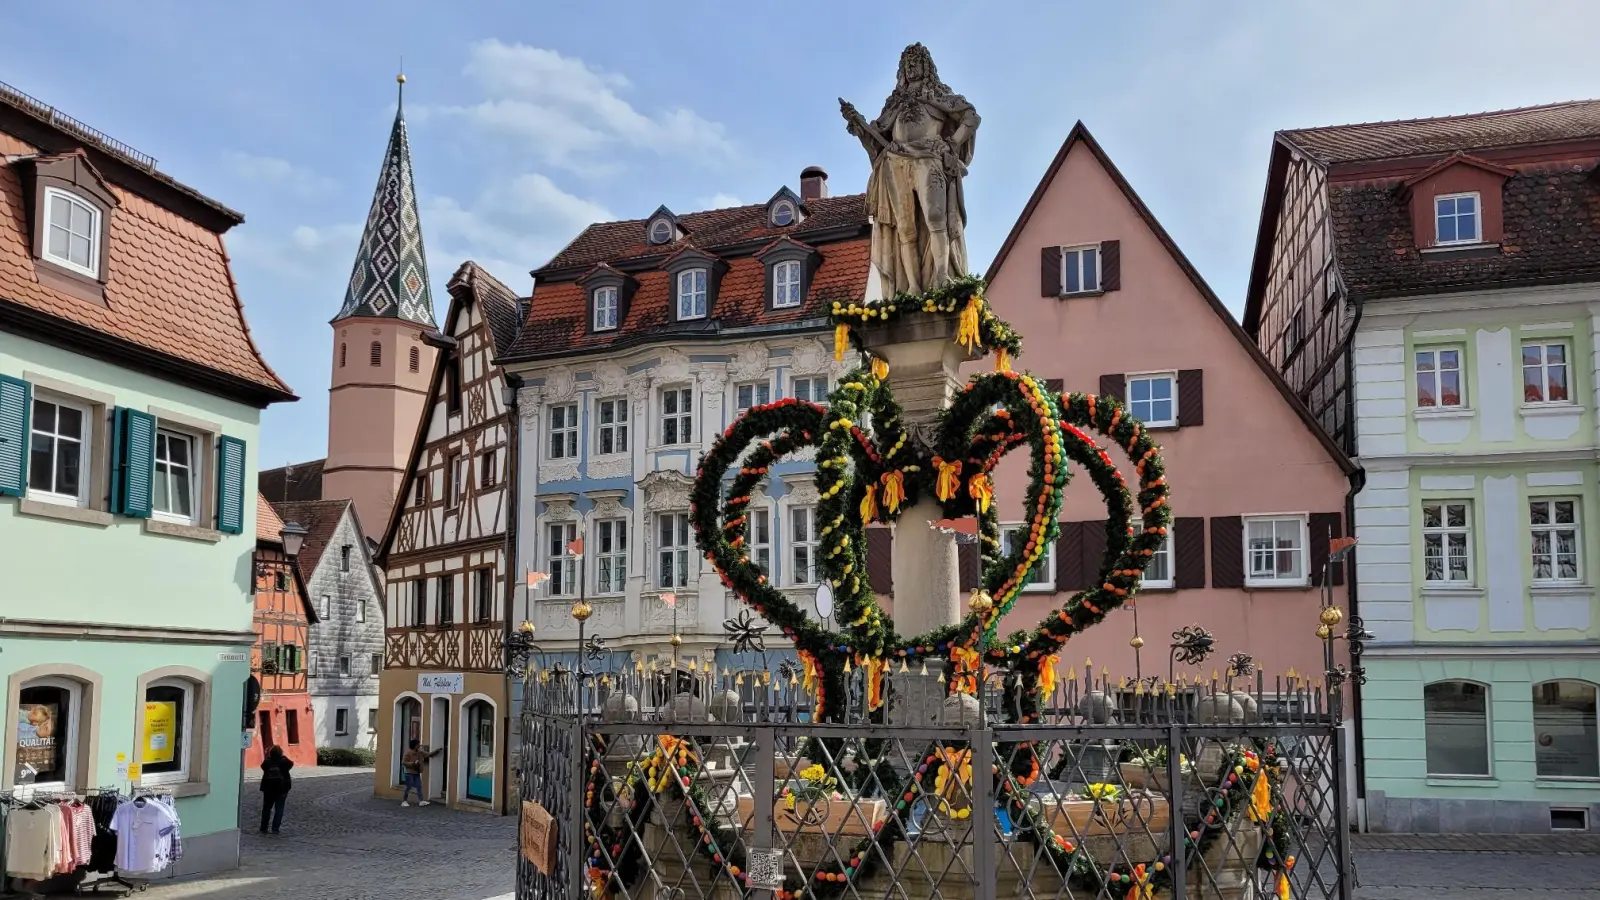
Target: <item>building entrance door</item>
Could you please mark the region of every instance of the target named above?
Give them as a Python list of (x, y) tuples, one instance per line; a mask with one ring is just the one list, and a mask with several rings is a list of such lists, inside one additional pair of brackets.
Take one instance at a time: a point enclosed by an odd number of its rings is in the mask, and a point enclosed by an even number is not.
[(448, 800), (448, 779), (450, 752), (450, 697), (446, 695), (435, 695), (431, 702), (429, 751), (441, 751), (429, 760), (427, 788), (432, 800)]

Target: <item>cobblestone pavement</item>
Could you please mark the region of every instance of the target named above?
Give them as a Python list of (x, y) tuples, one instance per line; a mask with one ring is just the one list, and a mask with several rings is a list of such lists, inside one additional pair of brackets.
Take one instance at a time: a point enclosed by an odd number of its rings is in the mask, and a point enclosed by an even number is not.
[(252, 780), (243, 796), (243, 868), (212, 878), (152, 885), (147, 892), (133, 896), (150, 900), (420, 900), (498, 900), (513, 889), (516, 831), (516, 818), (449, 810), (441, 805), (407, 808), (372, 797), (372, 771), (297, 770), (280, 836), (259, 835), (260, 794)]
[(1444, 900), (1560, 900), (1600, 897), (1600, 835), (1355, 835), (1357, 900), (1417, 900), (1422, 897)]

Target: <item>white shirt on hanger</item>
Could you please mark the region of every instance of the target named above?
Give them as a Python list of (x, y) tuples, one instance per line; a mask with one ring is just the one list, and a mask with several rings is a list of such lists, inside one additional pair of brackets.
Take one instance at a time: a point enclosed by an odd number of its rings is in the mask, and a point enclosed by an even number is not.
[(172, 809), (161, 803), (142, 798), (122, 803), (113, 815), (111, 828), (118, 836), (116, 867), (129, 873), (145, 873), (163, 871), (170, 863), (170, 850), (171, 836), (178, 819)]

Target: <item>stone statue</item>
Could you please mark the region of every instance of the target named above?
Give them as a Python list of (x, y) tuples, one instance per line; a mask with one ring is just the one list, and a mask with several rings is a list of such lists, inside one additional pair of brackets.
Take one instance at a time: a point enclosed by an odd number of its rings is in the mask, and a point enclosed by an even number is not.
[(964, 231), (966, 217), (962, 181), (973, 156), (975, 132), (981, 120), (970, 102), (940, 81), (929, 51), (920, 42), (907, 47), (901, 55), (896, 85), (877, 120), (868, 122), (850, 102), (839, 100), (848, 131), (862, 142), (872, 166), (866, 194), (867, 211), (873, 220), (871, 255), (886, 297), (898, 292), (921, 293), (943, 286), (968, 271)]

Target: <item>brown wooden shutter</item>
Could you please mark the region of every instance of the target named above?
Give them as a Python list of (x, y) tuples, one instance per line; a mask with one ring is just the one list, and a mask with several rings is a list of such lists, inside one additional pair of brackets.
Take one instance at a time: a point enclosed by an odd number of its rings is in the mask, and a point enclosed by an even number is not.
[(1081, 522), (1083, 538), (1083, 551), (1081, 555), (1084, 579), (1089, 587), (1097, 584), (1096, 580), (1100, 575), (1103, 559), (1107, 549), (1106, 520)]
[(1047, 297), (1059, 297), (1062, 292), (1061, 276), (1062, 272), (1062, 248), (1058, 246), (1041, 248), (1041, 295)]
[(1243, 588), (1244, 582), (1243, 519), (1238, 516), (1214, 517), (1210, 520), (1212, 586), (1218, 588)]
[[(1309, 518), (1309, 543), (1310, 583), (1315, 586), (1322, 586), (1323, 567), (1327, 564), (1330, 553), (1330, 540), (1341, 536), (1341, 526), (1342, 516), (1338, 513), (1312, 513)], [(1335, 566), (1330, 573), (1333, 586), (1342, 585), (1344, 580), (1342, 563)]]
[(1115, 240), (1103, 241), (1100, 246), (1101, 263), (1101, 290), (1106, 292), (1120, 290), (1120, 242)]
[(1126, 376), (1120, 372), (1113, 374), (1105, 374), (1100, 377), (1099, 392), (1101, 396), (1113, 397), (1120, 401), (1124, 400), (1126, 391)]
[(1170, 538), (1173, 542), (1174, 587), (1180, 589), (1204, 588), (1206, 583), (1205, 540), (1206, 523), (1204, 517), (1178, 518), (1174, 523)]
[(1088, 579), (1083, 563), (1084, 522), (1065, 522), (1060, 524), (1060, 534), (1056, 543), (1056, 590), (1064, 592), (1072, 592), (1087, 589)]
[(888, 595), (893, 593), (892, 567), (893, 549), (893, 533), (890, 527), (868, 527), (866, 531), (867, 551), (867, 566), (869, 585), (875, 593)]
[(1204, 403), (1203, 370), (1179, 370), (1176, 384), (1180, 427), (1201, 426), (1204, 421)]
[(982, 586), (981, 567), (981, 560), (977, 540), (965, 541), (958, 540), (959, 589), (963, 595)]

